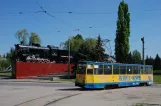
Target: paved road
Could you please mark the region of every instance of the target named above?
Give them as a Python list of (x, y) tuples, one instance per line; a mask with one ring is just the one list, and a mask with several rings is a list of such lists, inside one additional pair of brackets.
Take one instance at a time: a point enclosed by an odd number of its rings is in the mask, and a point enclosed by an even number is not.
[[(75, 87), (74, 83), (70, 82), (65, 83), (57, 82), (39, 82), (41, 81), (37, 82), (32, 81), (34, 82), (30, 81), (29, 82), (27, 81), (26, 81), (22, 82), (24, 81), (19, 81), (5, 80), (0, 80), (0, 87), (1, 85), (14, 86), (35, 86), (50, 87)], [(152, 88), (161, 88), (161, 84), (152, 84), (154, 85), (150, 86)]]
[(79, 88), (74, 86), (74, 83), (54, 83), (34, 82), (17, 82), (0, 80), (0, 106), (11, 106), (15, 105), (18, 106), (73, 106), (80, 106), (84, 105), (101, 106), (132, 106), (132, 104), (141, 103), (152, 103), (161, 104), (161, 85), (155, 84), (153, 86), (145, 87), (134, 87), (117, 89), (105, 90), (83, 90)]
[(150, 86), (152, 88), (161, 88), (161, 84), (152, 84), (154, 85)]
[(67, 83), (61, 83), (57, 82), (59, 83), (53, 82), (18, 82), (8, 81), (4, 81), (0, 80), (0, 86), (5, 86), (3, 85), (7, 86), (5, 85), (10, 86), (33, 86), (48, 87), (74, 87), (75, 86), (74, 83), (69, 83), (71, 82)]
[(69, 91), (66, 89), (71, 89), (76, 88), (74, 85), (74, 83), (68, 82), (60, 83), (46, 82), (48, 83), (42, 82), (20, 82), (9, 80), (0, 80), (0, 106), (42, 106), (60, 98), (66, 97), (80, 93), (78, 92), (80, 91), (76, 92)]
[[(71, 97), (63, 99), (53, 102), (49, 105), (47, 106), (84, 106), (88, 105), (93, 106), (133, 106), (137, 104), (147, 104), (145, 105), (138, 105), (141, 106), (161, 106), (161, 88), (149, 87), (130, 87), (128, 88), (117, 89), (105, 90), (100, 90), (83, 92), (82, 91), (80, 95), (78, 95)], [(157, 86), (158, 87), (161, 85)], [(147, 105), (148, 104), (150, 105)], [(152, 104), (154, 105), (151, 105)]]

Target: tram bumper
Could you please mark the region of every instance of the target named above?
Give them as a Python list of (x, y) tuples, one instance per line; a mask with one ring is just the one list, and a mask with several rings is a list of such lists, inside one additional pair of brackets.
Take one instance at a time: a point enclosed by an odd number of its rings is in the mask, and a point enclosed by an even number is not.
[(76, 81), (75, 84), (75, 86), (82, 87), (86, 86), (84, 85), (86, 84), (82, 83)]

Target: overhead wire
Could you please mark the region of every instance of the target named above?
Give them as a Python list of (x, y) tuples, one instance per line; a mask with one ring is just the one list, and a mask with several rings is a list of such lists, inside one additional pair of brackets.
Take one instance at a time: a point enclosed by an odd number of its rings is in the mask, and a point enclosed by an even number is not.
[[(89, 15), (87, 14), (91, 15), (94, 14), (98, 15), (96, 14), (100, 15), (103, 14), (101, 15), (106, 14), (114, 14), (118, 12), (75, 12), (71, 11), (65, 12), (60, 12), (48, 11), (44, 10), (44, 9), (37, 0), (36, 1), (37, 3), (43, 11), (29, 12), (21, 12), (23, 11), (18, 12), (14, 12), (4, 13), (0, 13), (0, 15), (17, 15), (28, 14), (32, 13), (30, 14), (35, 13), (46, 12), (51, 13), (49, 12), (56, 14), (82, 14)], [(148, 11), (146, 12), (151, 11), (160, 11), (161, 9), (146, 9), (141, 11)]]
[[(47, 11), (42, 7), (38, 1), (39, 0), (36, 0), (37, 3), (40, 7), (44, 13), (48, 15), (62, 23), (68, 26), (69, 27), (73, 28), (75, 32), (76, 31), (82, 32), (82, 31), (80, 31), (79, 27), (78, 29), (73, 27), (73, 26), (70, 25), (61, 20), (57, 18), (53, 15), (49, 13), (47, 12), (49, 11)], [(84, 33), (84, 30), (83, 32)]]
[[(90, 14), (88, 15), (95, 14), (99, 14), (97, 15), (106, 14), (113, 14), (117, 13), (117, 11), (115, 12), (75, 12), (71, 11), (65, 12), (57, 12), (51, 11), (47, 11), (42, 7), (38, 1), (39, 0), (36, 0), (37, 3), (43, 11), (29, 12), (21, 12), (23, 11), (12, 13), (13, 12), (9, 13), (0, 13), (1, 14), (22, 14), (31, 13), (44, 12), (49, 12), (57, 14), (88, 14), (86, 15)], [(157, 9), (145, 9), (141, 11), (160, 11), (161, 9), (159, 8), (155, 8)]]
[[(39, 0), (36, 0), (37, 3), (40, 7), (42, 11), (30, 12), (25, 12), (19, 11), (21, 12), (17, 12), (13, 13), (15, 12), (4, 13), (0, 13), (1, 17), (3, 15), (16, 15), (31, 14), (44, 13), (50, 16), (64, 24), (72, 28), (76, 31), (79, 31), (84, 33), (84, 31), (83, 31), (78, 28), (76, 29), (72, 26), (57, 18), (53, 15), (49, 13), (60, 14), (78, 14), (82, 15), (80, 14), (84, 15), (82, 14), (86, 15), (90, 14), (89, 15), (95, 14), (98, 15), (96, 14), (100, 15), (103, 14), (101, 15), (105, 14), (103, 15), (108, 14), (114, 14), (118, 12), (75, 12), (71, 11), (67, 12), (60, 12), (46, 11), (41, 5), (38, 1)], [(145, 9), (141, 11), (157, 11), (161, 10), (161, 9), (157, 8), (155, 9)], [(107, 27), (105, 26), (90, 26), (86, 28), (92, 29), (90, 28), (96, 28)]]
[(29, 14), (36, 14), (42, 12), (44, 11), (42, 11), (30, 12), (25, 12), (19, 11), (21, 12), (14, 12), (4, 13), (0, 13), (0, 15), (16, 15)]

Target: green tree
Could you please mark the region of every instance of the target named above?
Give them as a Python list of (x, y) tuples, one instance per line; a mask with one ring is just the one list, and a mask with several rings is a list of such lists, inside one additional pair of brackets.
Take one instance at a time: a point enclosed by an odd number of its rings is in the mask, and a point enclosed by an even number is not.
[[(5, 54), (4, 55), (3, 59), (0, 59), (0, 70), (1, 70), (8, 67), (10, 64), (11, 66), (12, 59), (13, 61), (14, 52), (14, 48), (10, 48), (10, 51)], [(5, 58), (4, 59), (4, 57), (5, 57)]]
[(135, 50), (134, 50), (132, 54), (133, 62), (135, 64), (141, 64), (141, 55), (139, 51)]
[(128, 55), (127, 62), (128, 63), (130, 64), (133, 63), (133, 57), (131, 51)]
[(150, 56), (149, 60), (149, 64), (147, 65), (153, 65), (154, 68), (154, 59)]
[(31, 32), (31, 34), (29, 38), (29, 45), (33, 44), (31, 43), (36, 43), (41, 44), (41, 40), (38, 34), (37, 34), (33, 32)]
[(6, 58), (6, 56), (7, 55), (3, 54), (3, 58)]
[(149, 58), (150, 57), (146, 56), (145, 63), (147, 65), (149, 65)]
[[(78, 52), (79, 49), (83, 42), (83, 40), (82, 35), (78, 34), (77, 35), (71, 38), (70, 41), (70, 50), (73, 52)], [(62, 44), (63, 48), (67, 50), (68, 50), (69, 44), (69, 39), (63, 43)]]
[(86, 56), (86, 60), (93, 61), (94, 61), (94, 56), (93, 52), (96, 46), (97, 40), (93, 38), (86, 38), (80, 47), (79, 52), (80, 53), (84, 54)]
[(2, 71), (2, 68), (1, 63), (2, 63), (0, 59), (0, 71)]
[(0, 54), (0, 72), (2, 70), (1, 61), (2, 56)]
[(128, 55), (130, 48), (129, 42), (130, 32), (130, 14), (128, 8), (128, 4), (127, 4), (123, 1), (121, 2), (120, 3), (118, 9), (118, 13), (117, 28), (116, 32), (115, 45), (115, 51), (116, 61), (118, 62), (125, 63), (127, 61)]
[(7, 68), (10, 64), (9, 60), (3, 60), (2, 59), (1, 64), (2, 69)]
[(147, 56), (145, 60), (146, 65), (153, 65), (154, 67), (154, 59), (150, 56), (151, 57)]
[(154, 70), (160, 70), (161, 68), (161, 60), (158, 54), (157, 54), (154, 61)]
[(94, 50), (93, 49), (94, 56), (94, 60), (97, 61), (104, 61), (105, 55), (105, 49), (103, 48), (102, 41), (100, 35), (98, 37), (96, 46)]
[(7, 59), (10, 63), (10, 65), (13, 59), (14, 53), (15, 51), (13, 47), (12, 48), (11, 46), (10, 51), (8, 54)]
[(28, 33), (26, 29), (22, 29), (24, 30), (18, 30), (16, 33), (16, 37), (18, 40), (20, 44), (26, 45), (27, 43)]

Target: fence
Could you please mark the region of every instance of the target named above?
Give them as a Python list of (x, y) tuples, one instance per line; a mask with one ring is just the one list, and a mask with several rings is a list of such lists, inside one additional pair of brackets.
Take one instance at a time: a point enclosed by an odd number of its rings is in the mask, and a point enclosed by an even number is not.
[[(64, 72), (68, 72), (68, 64), (58, 63), (38, 63), (22, 62), (16, 62), (14, 66), (13, 64), (13, 70), (12, 74), (14, 78), (18, 79), (22, 79), (32, 77), (43, 75), (53, 74), (58, 73)], [(75, 65), (71, 64), (70, 66), (70, 70), (72, 70), (72, 67)]]

